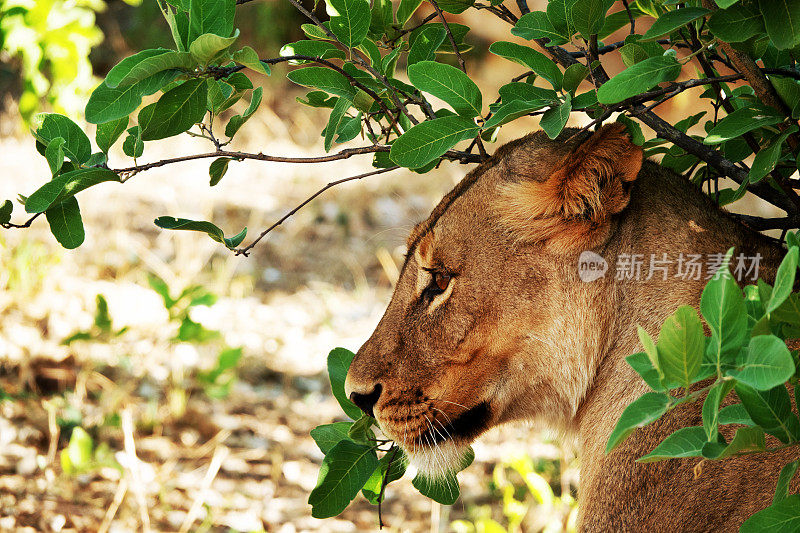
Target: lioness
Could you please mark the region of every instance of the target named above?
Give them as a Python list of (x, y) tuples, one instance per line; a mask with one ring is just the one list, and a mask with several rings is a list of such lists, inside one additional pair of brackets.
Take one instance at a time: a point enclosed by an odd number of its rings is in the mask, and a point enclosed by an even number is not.
[[(623, 358), (642, 349), (636, 333), (637, 323), (655, 336), (662, 322), (682, 304), (697, 306), (710, 272), (706, 268), (699, 277), (681, 275), (678, 257), (723, 253), (732, 246), (746, 257), (760, 258), (759, 275), (770, 281), (782, 255), (780, 246), (736, 223), (687, 180), (650, 161), (643, 161), (642, 150), (631, 142), (621, 125), (615, 123), (590, 134), (567, 130), (554, 142), (539, 131), (501, 147), (491, 159), (469, 173), (410, 234), (406, 260), (389, 307), (370, 339), (359, 349), (347, 376), (346, 393), (364, 411), (376, 418), (384, 432), (402, 446), (413, 463), (432, 476), (440, 473), (442, 457), (456, 465), (468, 444), (492, 426), (516, 420), (538, 420), (576, 437), (581, 455), (580, 528), (586, 531), (730, 531), (771, 502), (778, 472), (793, 453), (703, 463), (701, 475), (693, 475), (696, 458), (640, 464), (633, 461), (652, 450), (664, 437), (683, 426), (702, 425), (699, 402), (675, 410), (653, 425), (637, 431), (613, 453), (605, 455), (604, 446), (623, 409), (648, 388)], [(673, 260), (659, 271), (630, 275), (612, 271), (618, 258), (632, 256)], [(582, 280), (577, 263), (585, 250), (603, 257), (610, 270), (594, 280)]]

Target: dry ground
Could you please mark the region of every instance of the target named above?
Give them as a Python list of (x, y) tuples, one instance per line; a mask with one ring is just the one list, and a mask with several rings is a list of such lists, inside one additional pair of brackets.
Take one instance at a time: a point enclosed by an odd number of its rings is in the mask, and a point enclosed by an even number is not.
[[(315, 167), (235, 162), (218, 187), (208, 188), (207, 162), (189, 163), (141, 174), (123, 186), (101, 186), (80, 195), (88, 239), (78, 251), (60, 250), (41, 219), (31, 229), (0, 232), (0, 386), (6, 399), (0, 402), (0, 530), (5, 531), (260, 531), (368, 531), (377, 528), (377, 511), (360, 497), (341, 517), (322, 521), (312, 518), (306, 500), (315, 483), (321, 456), (309, 435), (309, 429), (343, 416), (330, 395), (324, 369), (327, 352), (337, 345), (356, 350), (375, 326), (387, 301), (402, 256), (405, 235), (465, 171), (453, 166), (425, 176), (404, 172), (346, 185), (323, 196), (276, 231), (247, 258), (234, 256), (200, 234), (158, 232), (151, 220), (161, 214), (213, 220), (231, 234), (246, 224), (254, 234), (331, 178), (362, 172), (370, 165), (363, 158)], [(389, 488), (383, 514), (389, 531), (446, 531), (452, 520), (486, 512), (505, 523), (498, 493), (490, 491), (495, 463), (524, 453), (539, 459), (549, 468), (560, 463), (563, 451), (538, 439), (539, 433), (525, 427), (491, 434), (476, 447), (477, 462), (462, 474), (463, 498), (451, 508), (441, 508), (416, 493), (407, 477)], [(262, 111), (247, 127), (249, 149), (267, 153), (309, 155), (319, 152), (314, 114), (283, 115), (279, 104)], [(191, 318), (222, 333), (222, 338), (202, 344), (173, 341), (178, 325), (170, 321), (159, 296), (148, 287), (148, 273), (166, 280), (174, 294), (198, 282), (220, 297), (215, 305), (193, 307)], [(43, 182), (48, 167), (27, 138), (0, 138), (0, 198), (31, 192)], [(212, 366), (222, 346), (242, 347), (244, 353), (229, 397), (212, 399), (195, 377)], [(84, 472), (66, 474), (59, 460), (74, 426), (82, 427), (93, 437), (95, 464)], [(97, 294), (106, 297), (114, 329), (129, 328), (117, 337), (61, 345), (75, 331), (91, 328)], [(530, 498), (525, 530), (561, 529), (569, 509), (556, 504), (539, 506)], [(207, 149), (189, 138), (146, 148), (144, 160)], [(575, 484), (574, 465), (552, 483)], [(119, 152), (111, 158), (121, 164)]]

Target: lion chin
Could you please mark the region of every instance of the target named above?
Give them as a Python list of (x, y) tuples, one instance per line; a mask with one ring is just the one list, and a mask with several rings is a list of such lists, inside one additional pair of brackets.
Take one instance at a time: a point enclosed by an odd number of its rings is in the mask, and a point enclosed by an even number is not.
[(401, 446), (409, 461), (423, 477), (433, 480), (450, 477), (460, 470), (465, 458), (469, 452), (469, 444), (446, 440), (432, 445), (406, 447), (406, 445)]

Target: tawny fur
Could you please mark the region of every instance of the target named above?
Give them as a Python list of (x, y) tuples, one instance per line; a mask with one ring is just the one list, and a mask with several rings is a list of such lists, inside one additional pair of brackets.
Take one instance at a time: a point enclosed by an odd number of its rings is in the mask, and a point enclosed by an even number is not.
[[(614, 263), (619, 254), (656, 255), (724, 253), (731, 246), (744, 255), (762, 254), (760, 275), (770, 282), (782, 255), (781, 249), (762, 236), (739, 225), (685, 179), (643, 158), (618, 126), (610, 126), (590, 136), (567, 129), (556, 142), (537, 132), (500, 148), (491, 159), (470, 173), (410, 235), (408, 257), (385, 315), (370, 338), (359, 351), (347, 376), (346, 391), (367, 394), (379, 383), (383, 390), (373, 412), (385, 433), (399, 442), (423, 470), (433, 474), (455, 461), (476, 434), (448, 439), (438, 447), (430, 445), (430, 429), (442, 432), (450, 421), (482, 402), (490, 404), (489, 417), (477, 433), (489, 427), (516, 420), (538, 420), (576, 436), (581, 454), (580, 526), (583, 531), (734, 531), (752, 513), (769, 505), (780, 467), (797, 457), (795, 450), (716, 462), (705, 461), (695, 477), (696, 458), (643, 464), (633, 462), (678, 428), (701, 424), (700, 403), (684, 406), (634, 434), (612, 454), (604, 454), (605, 442), (624, 408), (648, 389), (623, 358), (642, 349), (636, 334), (637, 323), (655, 337), (662, 322), (682, 304), (697, 306), (706, 280), (676, 278), (673, 263), (665, 281), (660, 274), (645, 280), (616, 280), (612, 269), (605, 277), (585, 284), (578, 276), (578, 256), (588, 249)], [(425, 301), (424, 290), (431, 282), (431, 269), (448, 271), (454, 277), (446, 292)], [(734, 428), (724, 428), (728, 439)]]

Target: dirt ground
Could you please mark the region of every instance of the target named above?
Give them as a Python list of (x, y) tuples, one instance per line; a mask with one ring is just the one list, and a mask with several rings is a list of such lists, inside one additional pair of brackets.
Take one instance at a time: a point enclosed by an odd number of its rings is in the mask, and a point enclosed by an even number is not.
[[(315, 483), (322, 456), (309, 435), (309, 429), (344, 417), (330, 394), (324, 367), (327, 354), (336, 345), (355, 350), (370, 334), (388, 301), (409, 230), (466, 171), (454, 165), (424, 176), (403, 171), (349, 184), (328, 192), (278, 229), (247, 258), (235, 256), (201, 234), (158, 231), (151, 221), (161, 215), (213, 220), (231, 235), (246, 225), (254, 235), (331, 178), (364, 172), (370, 164), (362, 158), (311, 167), (235, 162), (218, 187), (208, 187), (207, 160), (149, 171), (123, 185), (100, 186), (79, 195), (88, 238), (79, 250), (63, 251), (48, 232), (45, 220), (36, 221), (32, 229), (0, 232), (0, 455), (0, 531), (368, 531), (377, 529), (377, 509), (360, 497), (340, 517), (324, 520), (312, 519), (306, 500)], [(475, 446), (477, 461), (461, 475), (462, 497), (453, 507), (442, 507), (421, 496), (410, 484), (412, 473), (388, 488), (383, 513), (387, 531), (485, 530), (478, 517), (492, 517), (505, 526), (510, 515), (492, 471), (499, 462), (518, 457), (532, 458), (557, 492), (576, 486), (576, 466), (561, 449), (531, 428), (515, 427), (492, 433)], [(265, 108), (249, 124), (239, 148), (278, 154), (314, 155), (319, 152), (317, 117), (304, 113), (288, 116), (276, 105)], [(0, 198), (33, 191), (44, 181), (48, 168), (28, 137), (0, 138)], [(190, 318), (222, 336), (203, 343), (175, 341), (179, 326), (147, 281), (151, 274), (165, 280), (173, 296), (197, 283), (218, 297), (216, 303), (191, 308)], [(562, 530), (571, 509), (568, 499), (542, 502), (524, 491), (521, 481), (514, 494), (525, 506), (523, 531)], [(225, 346), (244, 349), (227, 397), (216, 397), (197, 376), (213, 367)], [(89, 467), (70, 472), (61, 459), (77, 426), (91, 437)], [(188, 137), (146, 148), (144, 160), (208, 149)], [(105, 334), (93, 326), (97, 294), (106, 298), (112, 324)], [(91, 339), (62, 343), (76, 331), (93, 331)], [(114, 152), (110, 163), (121, 166), (124, 156)]]

